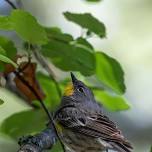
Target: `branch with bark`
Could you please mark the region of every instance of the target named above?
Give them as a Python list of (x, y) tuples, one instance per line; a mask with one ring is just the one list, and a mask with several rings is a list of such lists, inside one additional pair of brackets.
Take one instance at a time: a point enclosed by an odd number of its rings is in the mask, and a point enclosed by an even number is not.
[(20, 148), (18, 151), (19, 152), (42, 152), (42, 151), (47, 149), (51, 149), (56, 142), (57, 141), (57, 137), (55, 132), (51, 124), (50, 126), (46, 127), (48, 128), (44, 130), (40, 133), (33, 136), (29, 136), (20, 138), (19, 142)]

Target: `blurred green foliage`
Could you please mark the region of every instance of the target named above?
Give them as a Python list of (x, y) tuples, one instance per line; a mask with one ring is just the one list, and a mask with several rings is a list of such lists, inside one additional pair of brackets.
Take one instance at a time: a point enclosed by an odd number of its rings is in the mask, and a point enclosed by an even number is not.
[[(17, 68), (17, 64), (11, 60), (11, 59), (6, 56), (2, 54), (0, 54), (0, 61), (11, 64), (15, 67)], [(3, 52), (3, 48), (0, 48), (2, 51), (0, 52)], [(1, 64), (2, 64), (2, 63), (1, 62)]]
[(102, 0), (85, 0), (88, 2), (100, 2)]
[(15, 47), (13, 42), (10, 40), (4, 37), (1, 37), (0, 35), (0, 45), (2, 50), (3, 48), (3, 53), (2, 54), (7, 56), (8, 57), (12, 59), (16, 56), (17, 51), (16, 47)]
[(1, 126), (0, 131), (4, 133), (17, 140), (18, 140), (18, 138), (24, 135), (27, 135), (31, 133), (36, 133), (40, 131), (44, 128), (47, 121), (46, 122), (46, 117), (44, 112), (41, 110), (27, 110), (29, 111), (25, 111), (18, 113), (14, 114), (10, 117), (5, 119), (2, 125)]
[[(57, 107), (60, 101), (60, 98), (55, 85), (53, 81), (49, 79), (51, 78), (50, 77), (42, 73), (38, 72), (37, 75), (36, 75), (41, 87), (42, 87), (43, 92), (44, 91), (46, 98), (45, 96), (44, 102), (49, 109), (52, 110), (56, 107)], [(38, 103), (38, 101), (35, 101), (35, 103)]]
[(1, 106), (4, 102), (1, 98), (0, 100), (0, 104)]

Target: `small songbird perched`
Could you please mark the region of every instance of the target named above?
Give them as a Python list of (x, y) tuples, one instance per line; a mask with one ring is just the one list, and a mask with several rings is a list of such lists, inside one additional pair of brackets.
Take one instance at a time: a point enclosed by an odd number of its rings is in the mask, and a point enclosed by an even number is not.
[(117, 127), (116, 124), (111, 121), (108, 117), (103, 114), (101, 106), (96, 102), (93, 94), (91, 90), (82, 82), (76, 79), (76, 78), (71, 72), (72, 83), (65, 89), (65, 93), (63, 97), (62, 98), (61, 104), (59, 108), (56, 112), (54, 118), (57, 130), (60, 138), (66, 148), (67, 152), (99, 152), (108, 151), (108, 149), (111, 149), (118, 152), (132, 152), (132, 147), (130, 143), (125, 139), (121, 132)]

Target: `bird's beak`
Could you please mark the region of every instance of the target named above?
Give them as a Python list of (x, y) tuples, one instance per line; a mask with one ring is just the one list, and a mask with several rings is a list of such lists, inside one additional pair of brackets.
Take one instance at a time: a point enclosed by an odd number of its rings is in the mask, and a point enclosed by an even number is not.
[(71, 77), (73, 85), (77, 82), (75, 81), (78, 81), (74, 74), (71, 72)]

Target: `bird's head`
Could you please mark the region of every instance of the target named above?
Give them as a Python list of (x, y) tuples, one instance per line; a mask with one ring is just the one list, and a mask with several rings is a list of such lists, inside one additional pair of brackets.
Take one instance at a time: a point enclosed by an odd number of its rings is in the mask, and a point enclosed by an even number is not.
[(72, 100), (70, 101), (76, 102), (80, 102), (80, 103), (85, 101), (90, 102), (91, 100), (91, 102), (95, 100), (94, 97), (94, 96), (91, 90), (81, 81), (77, 79), (73, 73), (71, 73), (71, 77), (72, 83), (68, 84), (65, 88), (64, 97), (70, 99)]

